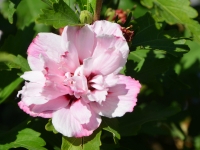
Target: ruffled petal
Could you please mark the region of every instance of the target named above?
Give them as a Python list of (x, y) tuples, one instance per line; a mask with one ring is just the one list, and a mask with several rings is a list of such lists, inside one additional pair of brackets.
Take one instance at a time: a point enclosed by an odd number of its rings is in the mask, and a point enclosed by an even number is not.
[(31, 112), (31, 108), (34, 106), (30, 107), (28, 106), (22, 101), (21, 100), (18, 104), (18, 105), (20, 108), (21, 109), (26, 113), (33, 117), (38, 117), (39, 116), (45, 118), (52, 118), (52, 111), (47, 111), (40, 113), (36, 113), (32, 111)]
[(74, 44), (74, 45), (76, 48), (78, 53), (79, 61), (82, 63), (84, 59), (92, 56), (94, 49), (94, 48), (96, 44), (95, 34), (92, 29), (91, 29), (89, 25), (87, 25), (81, 28), (75, 27), (65, 27), (62, 35), (63, 39), (67, 42), (69, 41)]
[(108, 93), (108, 89), (105, 89), (101, 90), (95, 90), (88, 94), (87, 97), (90, 101), (94, 101), (100, 103), (101, 103), (106, 100), (106, 97)]
[(65, 72), (69, 72), (74, 73), (76, 69), (80, 66), (79, 58), (78, 55), (77, 50), (73, 43), (71, 41), (69, 42), (65, 42), (66, 45), (65, 46), (67, 50), (67, 53), (66, 51), (65, 55), (62, 56), (61, 64), (60, 64), (62, 68)]
[(27, 97), (25, 96), (31, 96), (29, 97), (34, 96), (41, 96), (41, 91), (42, 93), (43, 87), (44, 85), (39, 83), (25, 82), (25, 84), (22, 89), (23, 90), (19, 91), (19, 94), (23, 94), (21, 95), (23, 96)]
[[(37, 58), (39, 59), (42, 54), (42, 56), (46, 56), (51, 60), (52, 60), (56, 62), (60, 62), (60, 57), (66, 50), (62, 47), (61, 42), (61, 36), (51, 33), (39, 33), (37, 36), (30, 45), (27, 52), (28, 54), (28, 58), (31, 57)], [(32, 70), (37, 69), (35, 65), (33, 61), (32, 63), (30, 59), (29, 64)]]
[(28, 71), (24, 73), (21, 77), (22, 78), (25, 80), (32, 82), (41, 83), (39, 84), (44, 84), (46, 79), (44, 76), (44, 74), (40, 71)]
[[(81, 124), (74, 116), (71, 109), (68, 106), (67, 108), (63, 108), (53, 113), (52, 122), (56, 130), (65, 136), (72, 137), (79, 137), (88, 136), (92, 134), (95, 129), (99, 127), (101, 121), (100, 117), (90, 110), (92, 115), (89, 119), (89, 123), (85, 124)], [(76, 111), (78, 111), (77, 109)]]
[(85, 76), (87, 76), (92, 73), (98, 75), (98, 74), (102, 75), (106, 75), (110, 74), (114, 72), (117, 73), (121, 70), (124, 63), (123, 61), (122, 63), (123, 57), (122, 59), (122, 54), (118, 51), (116, 50), (110, 49), (106, 51), (101, 53), (101, 55), (96, 58), (87, 59), (83, 61), (84, 72)]
[(60, 96), (62, 97), (59, 97), (55, 99), (50, 100), (46, 103), (41, 105), (34, 105), (31, 110), (36, 113), (40, 113), (48, 111), (53, 111), (58, 110), (65, 107), (69, 104), (69, 102), (66, 98), (65, 96)]
[(63, 108), (53, 113), (52, 122), (56, 130), (65, 136), (72, 137), (77, 135), (77, 133), (80, 133), (82, 129), (82, 127), (80, 123), (75, 119), (71, 113), (69, 108)]
[(94, 31), (97, 35), (116, 35), (114, 36), (119, 37), (125, 39), (122, 33), (121, 28), (119, 24), (113, 23), (110, 22), (105, 20), (100, 20), (102, 21), (95, 21), (93, 25), (92, 26), (92, 27)]
[(119, 76), (114, 74), (110, 74), (106, 76), (105, 75), (104, 83), (105, 81), (104, 85), (105, 83), (105, 87), (112, 87), (116, 85), (119, 79)]
[(47, 97), (45, 98), (49, 100), (54, 99), (61, 96), (68, 94), (72, 94), (72, 92), (70, 88), (69, 87), (62, 84), (50, 82), (48, 84), (47, 82), (45, 88), (44, 86), (42, 91), (41, 94), (42, 96)]
[(108, 89), (110, 90), (107, 92), (109, 93), (106, 99), (106, 101), (104, 101), (100, 104), (96, 103), (92, 103), (90, 104), (91, 106), (95, 111), (97, 113), (100, 115), (112, 118), (115, 117), (119, 117), (123, 116), (126, 112), (132, 112), (134, 107), (136, 104), (137, 100), (137, 96), (139, 92), (141, 87), (140, 83), (136, 80), (130, 77), (122, 76), (124, 75), (119, 75), (119, 79), (118, 84)]
[(92, 116), (89, 106), (85, 103), (80, 100), (78, 100), (74, 102), (70, 107), (70, 111), (71, 113), (74, 117), (75, 118), (77, 119), (80, 124), (85, 124), (89, 122), (90, 121), (90, 117)]
[(48, 99), (46, 97), (42, 96), (23, 96), (22, 101), (28, 106), (33, 105), (37, 105), (44, 104), (48, 102)]
[(62, 96), (55, 99), (51, 100), (50, 100), (43, 104), (39, 104), (35, 105), (37, 104), (26, 105), (23, 100), (18, 103), (19, 106), (23, 111), (32, 116), (35, 117), (39, 116), (45, 118), (52, 118), (52, 113), (56, 110), (58, 110), (65, 107), (69, 104), (69, 101), (64, 97), (66, 96)]
[(103, 52), (108, 50), (109, 49), (114, 48), (112, 49), (117, 50), (122, 53), (122, 57), (124, 60), (125, 63), (128, 56), (129, 51), (129, 47), (126, 41), (122, 38), (116, 37), (113, 35), (101, 35), (103, 36), (98, 36), (97, 39), (97, 45), (96, 45), (93, 55), (91, 56), (95, 58), (97, 57)]

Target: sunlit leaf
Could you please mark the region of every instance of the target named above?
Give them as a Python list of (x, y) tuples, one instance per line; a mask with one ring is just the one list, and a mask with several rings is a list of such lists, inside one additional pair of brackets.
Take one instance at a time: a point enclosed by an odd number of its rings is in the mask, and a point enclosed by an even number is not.
[(17, 26), (21, 29), (25, 28), (24, 27), (29, 25), (30, 23), (35, 22), (36, 18), (39, 16), (40, 12), (40, 10), (46, 7), (46, 5), (40, 0), (36, 0), (32, 1), (28, 0), (22, 0), (18, 6), (16, 12), (18, 17), (17, 22)]
[(4, 17), (8, 19), (11, 24), (13, 23), (13, 16), (16, 10), (15, 8), (15, 4), (9, 0), (7, 1), (2, 2), (2, 4), (0, 6), (0, 11), (3, 15)]
[(136, 22), (136, 24), (134, 26), (135, 34), (132, 41), (132, 48), (140, 49), (153, 50), (163, 51), (164, 53), (168, 53), (174, 56), (179, 56), (189, 51), (189, 47), (184, 43), (186, 43), (186, 39), (182, 38), (179, 34), (178, 31), (174, 30), (164, 31), (162, 27), (162, 25), (160, 29), (158, 29), (157, 25), (158, 25), (152, 17), (147, 13), (147, 14), (135, 20)]
[(44, 9), (42, 10), (43, 12), (39, 17), (37, 20), (37, 22), (42, 23), (49, 25), (51, 25), (55, 27), (55, 28), (59, 28), (63, 27), (67, 25), (75, 25), (80, 24), (78, 16), (75, 13), (63, 0), (59, 0), (59, 2), (57, 3), (53, 3), (51, 9)]
[(62, 145), (61, 150), (99, 150), (101, 143), (100, 138), (101, 134), (101, 130), (97, 129), (98, 130), (95, 130), (93, 134), (87, 137), (78, 138), (70, 137), (72, 138), (67, 137), (63, 137), (62, 140)]
[(175, 24), (179, 23), (180, 24), (184, 24), (192, 33), (197, 40), (200, 41), (200, 25), (197, 21), (193, 20), (192, 19), (198, 16), (198, 14), (196, 10), (190, 6), (190, 1), (188, 0), (170, 0), (166, 1), (162, 0), (141, 0), (141, 3), (145, 6), (149, 8), (150, 8), (154, 7), (156, 14), (155, 12), (155, 16), (161, 20), (163, 20), (170, 24)]
[(30, 69), (30, 68), (26, 59), (19, 55), (17, 56), (3, 52), (0, 52), (0, 62), (1, 62), (5, 63), (8, 67), (10, 69), (14, 68), (19, 69), (23, 70), (22, 71), (22, 72), (29, 71)]
[(48, 122), (45, 126), (45, 129), (48, 131), (54, 131), (52, 132), (56, 134), (57, 133), (58, 133), (55, 129), (52, 123), (52, 120), (50, 118)]
[[(25, 148), (29, 150), (46, 150), (46, 148), (42, 147), (45, 145), (45, 141), (40, 137), (40, 133), (37, 132), (29, 128), (26, 128), (18, 132), (16, 139), (9, 139), (5, 138), (5, 141), (3, 140), (0, 141), (0, 149), (5, 150), (9, 150), (11, 148)], [(4, 143), (6, 144), (1, 144)]]

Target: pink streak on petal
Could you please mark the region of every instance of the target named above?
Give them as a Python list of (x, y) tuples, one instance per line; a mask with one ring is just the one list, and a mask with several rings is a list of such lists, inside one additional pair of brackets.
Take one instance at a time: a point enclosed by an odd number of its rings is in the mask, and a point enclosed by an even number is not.
[(52, 111), (48, 111), (39, 113), (34, 113), (36, 112), (31, 111), (30, 107), (29, 107), (22, 101), (21, 100), (18, 104), (18, 105), (20, 108), (21, 109), (25, 112), (31, 116), (36, 117), (40, 116), (38, 117), (48, 118), (52, 118)]
[(77, 34), (76, 41), (76, 45), (75, 45), (77, 49), (80, 61), (83, 62), (83, 60), (87, 58), (92, 56), (94, 49), (94, 48), (96, 45), (96, 41), (94, 32), (89, 28), (89, 25), (85, 25), (87, 26), (82, 27)]
[(61, 96), (61, 97), (56, 98), (48, 101), (47, 103), (39, 105), (34, 105), (34, 107), (32, 107), (32, 111), (37, 112), (35, 113), (39, 113), (47, 111), (58, 110), (65, 107), (69, 104), (69, 102), (66, 98), (65, 96)]
[(96, 44), (95, 34), (94, 33), (90, 26), (91, 25), (85, 25), (85, 26), (81, 28), (77, 27), (65, 27), (62, 36), (64, 41), (68, 42), (69, 41), (74, 44), (78, 53), (79, 58), (80, 62), (84, 62), (82, 61), (87, 58), (92, 56), (94, 48)]
[(43, 91), (41, 92), (41, 96), (42, 95), (48, 99), (51, 100), (49, 99), (54, 99), (63, 95), (65, 95), (71, 93), (71, 91), (69, 87), (62, 84), (50, 82), (49, 83), (48, 82), (44, 88), (43, 86)]
[(65, 55), (62, 56), (61, 64), (63, 68), (63, 69), (65, 72), (69, 72), (74, 73), (76, 69), (80, 66), (78, 54), (76, 48), (72, 42), (70, 41), (71, 42), (67, 42), (66, 46), (67, 52), (66, 51)]

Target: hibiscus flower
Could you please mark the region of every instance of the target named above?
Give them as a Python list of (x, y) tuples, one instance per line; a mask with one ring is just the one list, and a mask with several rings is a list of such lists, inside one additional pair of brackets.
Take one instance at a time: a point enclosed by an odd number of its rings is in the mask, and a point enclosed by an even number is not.
[(25, 72), (21, 77), (27, 81), (20, 92), (18, 92), (18, 96), (21, 95), (21, 100), (18, 104), (21, 109), (30, 115), (34, 117), (52, 118), (52, 122), (56, 130), (65, 136), (72, 137), (77, 137), (88, 136), (92, 134), (94, 130), (98, 128), (101, 122), (101, 116), (109, 117), (110, 118), (123, 116), (127, 112), (132, 112), (137, 100), (137, 95), (139, 92), (141, 84), (133, 78), (118, 74), (126, 63), (129, 50), (128, 44), (122, 34), (121, 28), (118, 24), (105, 21), (97, 21), (90, 25), (86, 25), (82, 27), (72, 26), (67, 26), (65, 27), (61, 36), (51, 33), (39, 33), (30, 45), (27, 52), (28, 54), (28, 62), (32, 71)]

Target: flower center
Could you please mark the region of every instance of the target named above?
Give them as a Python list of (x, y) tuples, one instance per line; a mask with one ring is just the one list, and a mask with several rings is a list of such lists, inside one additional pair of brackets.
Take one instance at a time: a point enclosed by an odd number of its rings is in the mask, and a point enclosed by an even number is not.
[(69, 100), (69, 105), (70, 105), (74, 102), (78, 100), (78, 98), (77, 98), (73, 95), (67, 94), (64, 96), (68, 99), (66, 100)]

